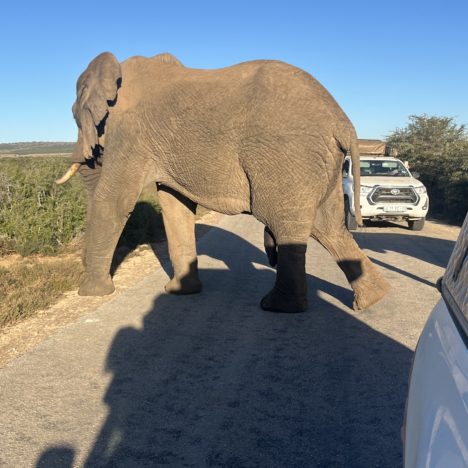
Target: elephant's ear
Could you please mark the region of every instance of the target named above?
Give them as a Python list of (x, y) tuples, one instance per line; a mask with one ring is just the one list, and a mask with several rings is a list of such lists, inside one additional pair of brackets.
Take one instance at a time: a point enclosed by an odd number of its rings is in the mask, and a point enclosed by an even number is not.
[(99, 142), (99, 137), (103, 132), (103, 128), (108, 112), (109, 107), (115, 104), (118, 89), (121, 83), (121, 67), (114, 55), (108, 52), (104, 52), (91, 61), (87, 68), (80, 76), (77, 83), (77, 99), (73, 106), (72, 111), (80, 131), (82, 154), (85, 159), (91, 159), (93, 156), (93, 151)]

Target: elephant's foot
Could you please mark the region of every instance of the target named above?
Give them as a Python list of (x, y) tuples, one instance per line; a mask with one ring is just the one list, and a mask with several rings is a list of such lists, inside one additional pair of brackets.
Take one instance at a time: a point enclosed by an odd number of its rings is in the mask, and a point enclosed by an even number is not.
[(112, 280), (109, 274), (104, 277), (100, 277), (96, 278), (91, 276), (87, 276), (80, 286), (78, 293), (81, 296), (103, 296), (108, 295), (114, 292), (115, 288)]
[(351, 285), (354, 291), (354, 296), (353, 309), (357, 311), (366, 309), (377, 302), (385, 296), (390, 288), (387, 281), (373, 265), (369, 272), (367, 268), (365, 274), (357, 280), (352, 282)]
[(166, 284), (165, 289), (167, 293), (183, 295), (188, 294), (194, 294), (199, 293), (202, 289), (202, 285), (198, 277), (190, 277), (178, 278), (174, 277)]
[(365, 310), (382, 299), (386, 295), (389, 290), (389, 285), (387, 281), (373, 264), (366, 258), (358, 262), (352, 261), (340, 262), (340, 266), (347, 276), (354, 291), (354, 296), (353, 309), (356, 311)]
[(278, 313), (298, 313), (306, 311), (308, 305), (306, 296), (296, 296), (284, 294), (274, 287), (271, 292), (266, 295), (261, 301), (260, 305), (263, 310)]
[(389, 286), (386, 280), (377, 278), (372, 281), (361, 281), (358, 285), (354, 284), (352, 286), (354, 290), (353, 310), (358, 311), (365, 310), (382, 299), (386, 295), (389, 290)]

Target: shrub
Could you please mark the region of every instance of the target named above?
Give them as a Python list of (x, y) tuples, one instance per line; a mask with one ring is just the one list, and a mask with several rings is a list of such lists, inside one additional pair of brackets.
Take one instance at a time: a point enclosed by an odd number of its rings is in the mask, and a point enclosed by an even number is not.
[(387, 143), (398, 150), (399, 157), (409, 161), (412, 169), (420, 173), (422, 181), (427, 188), (430, 200), (430, 215), (461, 224), (468, 209), (468, 133), (465, 125), (458, 125), (453, 118), (423, 115), (417, 116), (409, 116), (409, 123), (404, 129), (397, 129), (391, 133), (387, 139)]
[(25, 256), (35, 253), (52, 254), (56, 253), (83, 230), (85, 218), (85, 198), (79, 178), (74, 178), (65, 186), (57, 186), (54, 181), (67, 169), (69, 163), (67, 158), (20, 158), (0, 161), (0, 251), (15, 251)]

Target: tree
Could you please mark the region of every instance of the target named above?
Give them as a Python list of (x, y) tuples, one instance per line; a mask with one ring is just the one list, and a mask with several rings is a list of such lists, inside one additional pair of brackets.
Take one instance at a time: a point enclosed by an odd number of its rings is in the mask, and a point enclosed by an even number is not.
[(404, 128), (393, 131), (387, 138), (387, 144), (391, 147), (396, 149), (400, 158), (409, 161), (412, 169), (420, 173), (422, 181), (428, 189), (430, 200), (430, 215), (444, 218), (457, 222), (462, 222), (468, 209), (468, 133), (465, 125), (456, 123), (454, 118), (423, 115), (417, 116), (412, 114), (409, 118), (409, 124)]

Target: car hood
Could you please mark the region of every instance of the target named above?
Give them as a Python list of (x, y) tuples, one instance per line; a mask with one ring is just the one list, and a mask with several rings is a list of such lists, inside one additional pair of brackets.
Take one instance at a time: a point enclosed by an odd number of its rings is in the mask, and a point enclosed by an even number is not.
[(376, 185), (393, 186), (399, 187), (402, 186), (423, 187), (424, 185), (418, 180), (412, 177), (404, 177), (382, 176), (361, 176), (360, 180), (362, 186), (369, 186), (371, 187)]

